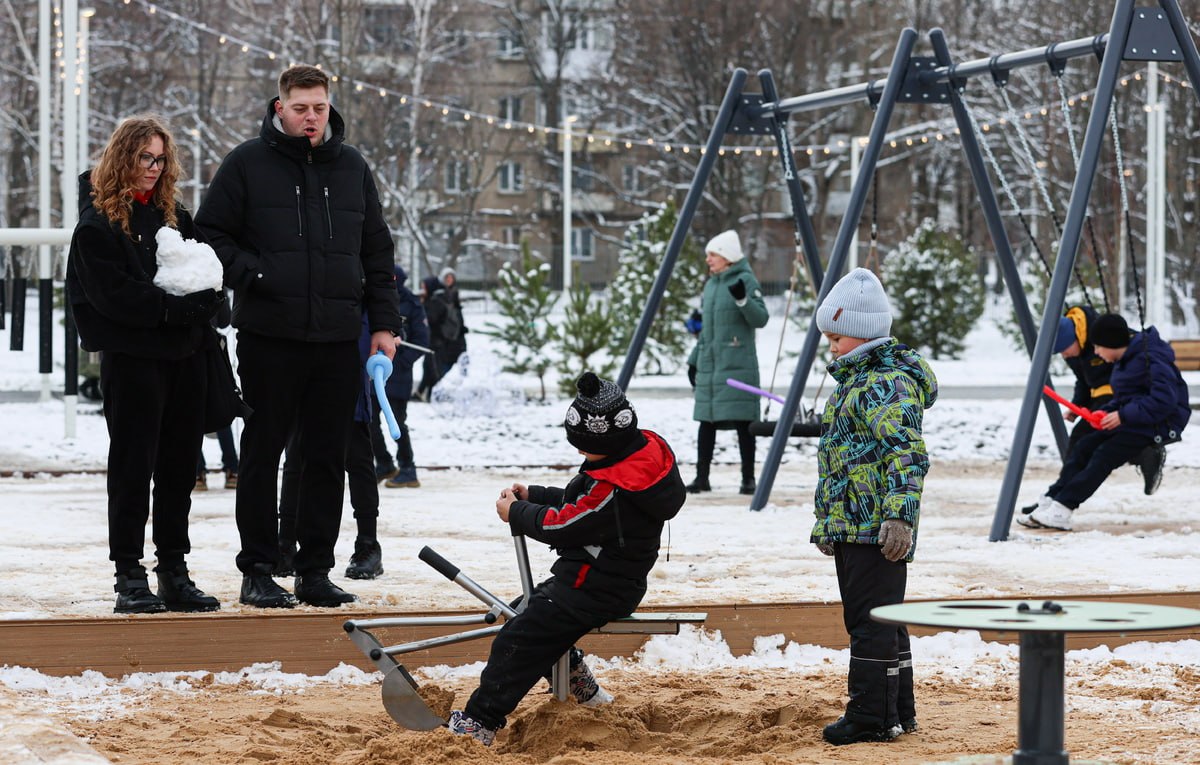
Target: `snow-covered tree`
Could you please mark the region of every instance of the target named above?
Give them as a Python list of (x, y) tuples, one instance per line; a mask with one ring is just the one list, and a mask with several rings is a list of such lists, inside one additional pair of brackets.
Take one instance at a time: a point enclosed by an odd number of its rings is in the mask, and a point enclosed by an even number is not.
[[(669, 200), (657, 210), (644, 216), (626, 231), (626, 246), (620, 254), (617, 271), (609, 289), (612, 312), (617, 319), (609, 346), (616, 357), (627, 351), (661, 266), (678, 217), (674, 204)], [(638, 367), (643, 373), (660, 375), (675, 372), (686, 359), (690, 340), (684, 324), (698, 300), (706, 268), (700, 246), (690, 236), (685, 239), (639, 358)]]
[(498, 285), (491, 295), (505, 321), (499, 325), (488, 322), (480, 331), (506, 343), (508, 350), (502, 371), (520, 375), (532, 373), (538, 377), (542, 401), (546, 399), (545, 375), (552, 365), (552, 359), (547, 351), (558, 333), (548, 318), (558, 299), (558, 295), (549, 288), (550, 264), (535, 258), (526, 240), (522, 244), (520, 264), (515, 267), (511, 262), (503, 265), (498, 275)]
[(609, 353), (611, 338), (618, 322), (617, 314), (603, 297), (594, 294), (586, 284), (574, 281), (569, 291), (563, 322), (557, 329), (560, 357), (555, 369), (559, 374), (559, 389), (565, 396), (573, 396), (575, 392), (575, 381), (584, 371), (591, 371), (603, 378), (611, 378), (616, 362)]

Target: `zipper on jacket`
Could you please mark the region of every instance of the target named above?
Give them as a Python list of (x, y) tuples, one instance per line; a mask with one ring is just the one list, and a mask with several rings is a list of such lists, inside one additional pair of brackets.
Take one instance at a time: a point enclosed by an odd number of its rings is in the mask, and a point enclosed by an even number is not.
[(333, 240), (332, 224), (328, 186), (323, 187), (324, 194), (325, 208), (327, 219), (328, 238)]
[(298, 235), (303, 237), (302, 208), (301, 190), (299, 185), (295, 185), (296, 204), (298, 228)]

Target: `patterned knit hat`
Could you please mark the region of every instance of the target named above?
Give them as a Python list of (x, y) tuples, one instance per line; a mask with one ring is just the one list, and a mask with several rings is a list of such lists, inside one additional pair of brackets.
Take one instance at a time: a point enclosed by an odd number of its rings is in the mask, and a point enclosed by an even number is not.
[(1099, 316), (1091, 326), (1091, 341), (1094, 346), (1115, 349), (1127, 347), (1130, 343), (1131, 335), (1126, 320), (1118, 314), (1109, 313)]
[(820, 331), (834, 333), (846, 337), (870, 340), (889, 336), (892, 320), (888, 299), (878, 278), (871, 272), (862, 268), (856, 268), (835, 284), (818, 309), (816, 315), (817, 325)]
[(610, 381), (601, 379), (591, 372), (585, 372), (576, 383), (578, 394), (567, 410), (564, 425), (568, 442), (577, 448), (592, 454), (609, 455), (619, 453), (639, 435), (636, 413), (619, 386)]

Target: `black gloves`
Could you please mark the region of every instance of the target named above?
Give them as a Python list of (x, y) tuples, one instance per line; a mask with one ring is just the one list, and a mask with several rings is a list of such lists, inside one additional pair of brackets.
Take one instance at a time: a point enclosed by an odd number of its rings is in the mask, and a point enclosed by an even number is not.
[(688, 367), (688, 379), (691, 386), (694, 390), (696, 386), (696, 379), (697, 369), (695, 365), (689, 364)]
[(214, 316), (224, 299), (224, 291), (208, 289), (195, 292), (182, 296), (167, 294), (163, 297), (164, 311), (162, 321), (166, 326), (187, 326), (207, 322)]
[(730, 293), (736, 301), (744, 300), (746, 296), (746, 289), (744, 283), (740, 279), (727, 287)]

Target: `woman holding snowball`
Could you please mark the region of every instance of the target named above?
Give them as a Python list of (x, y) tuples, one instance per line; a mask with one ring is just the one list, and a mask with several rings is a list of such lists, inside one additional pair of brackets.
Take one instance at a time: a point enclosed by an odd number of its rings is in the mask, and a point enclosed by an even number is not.
[[(180, 169), (171, 133), (158, 117), (138, 115), (120, 122), (94, 168), (80, 177), (80, 214), (70, 247), (66, 279), (67, 292), (84, 350), (101, 352), (101, 387), (110, 442), (107, 475), (110, 558), (115, 566), (116, 613), (150, 613), (166, 611), (207, 611), (219, 608), (219, 602), (194, 586), (184, 559), (190, 551), (188, 524), (191, 492), (202, 438), (206, 379), (204, 353), (207, 325), (223, 298), (220, 266), (210, 247), (196, 243), (191, 216), (175, 198)], [(152, 592), (142, 562), (146, 522), (152, 511), (158, 593)], [(169, 269), (161, 264), (168, 241), (177, 263)]]

